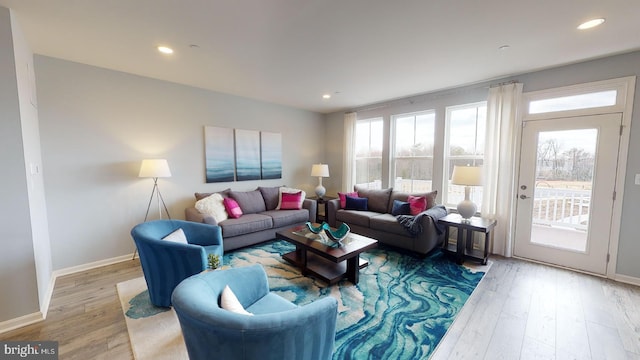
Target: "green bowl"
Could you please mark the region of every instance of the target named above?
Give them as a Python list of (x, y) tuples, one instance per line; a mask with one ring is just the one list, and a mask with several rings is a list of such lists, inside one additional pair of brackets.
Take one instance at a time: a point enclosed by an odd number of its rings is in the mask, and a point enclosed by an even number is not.
[(319, 227), (314, 227), (312, 223), (310, 222), (306, 222), (306, 226), (312, 233), (317, 234), (318, 234), (323, 231), (323, 227), (324, 223), (318, 226)]
[(342, 223), (340, 227), (335, 230), (331, 229), (329, 225), (323, 222), (322, 226), (328, 238), (334, 242), (339, 243), (343, 240), (349, 235), (350, 231), (350, 227), (346, 223)]

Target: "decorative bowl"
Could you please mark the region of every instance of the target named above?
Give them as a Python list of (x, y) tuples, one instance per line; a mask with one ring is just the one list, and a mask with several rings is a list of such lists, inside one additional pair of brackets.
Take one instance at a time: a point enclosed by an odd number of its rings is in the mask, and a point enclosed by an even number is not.
[(350, 231), (350, 227), (346, 224), (342, 223), (340, 227), (334, 230), (326, 223), (323, 223), (322, 226), (327, 237), (332, 241), (339, 244), (349, 235)]
[(311, 222), (306, 222), (306, 226), (312, 233), (317, 234), (318, 234), (323, 231), (323, 227), (324, 223), (316, 227), (315, 228)]

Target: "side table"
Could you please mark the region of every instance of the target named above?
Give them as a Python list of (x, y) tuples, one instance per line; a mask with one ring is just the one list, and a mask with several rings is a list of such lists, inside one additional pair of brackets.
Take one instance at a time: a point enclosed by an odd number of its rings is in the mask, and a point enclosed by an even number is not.
[(319, 198), (316, 196), (312, 197), (308, 198), (311, 199), (316, 200), (317, 204), (316, 213), (316, 222), (319, 223), (326, 221), (327, 206), (327, 202), (330, 200), (336, 199), (336, 197), (326, 196), (322, 197), (324, 198)]
[[(455, 255), (457, 264), (461, 264), (467, 259), (479, 261), (485, 266), (488, 259), (489, 243), (492, 230), (496, 225), (498, 221), (479, 217), (474, 217), (463, 221), (462, 217), (458, 214), (450, 214), (440, 219), (439, 223), (445, 225), (445, 239), (442, 250), (446, 253)], [(485, 238), (483, 251), (477, 250), (473, 248), (473, 232), (477, 232), (484, 233)], [(455, 246), (449, 243), (449, 231), (451, 227), (457, 228), (457, 242)]]

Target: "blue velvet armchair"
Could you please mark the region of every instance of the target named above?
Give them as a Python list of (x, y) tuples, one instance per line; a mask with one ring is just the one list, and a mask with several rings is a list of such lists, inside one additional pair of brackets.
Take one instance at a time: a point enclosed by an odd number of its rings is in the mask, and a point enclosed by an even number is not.
[[(151, 302), (157, 306), (167, 307), (171, 306), (171, 295), (175, 287), (183, 280), (208, 268), (208, 254), (218, 254), (222, 263), (223, 249), (223, 242), (221, 230), (218, 226), (179, 220), (157, 220), (138, 224), (132, 229), (131, 234), (137, 247), (142, 268), (149, 292)], [(188, 244), (180, 243), (161, 239), (179, 228), (183, 229)]]
[[(295, 360), (328, 359), (332, 357), (336, 330), (337, 312), (337, 300), (331, 297), (325, 297), (304, 306), (297, 306), (285, 299), (269, 291), (267, 276), (261, 265), (248, 266), (207, 272), (190, 277), (177, 286), (172, 296), (174, 309), (179, 319), (190, 360), (213, 359), (249, 359), (264, 360), (271, 359), (284, 360), (288, 359)], [(239, 314), (220, 308), (220, 297), (226, 285), (230, 287), (244, 308), (254, 316)]]

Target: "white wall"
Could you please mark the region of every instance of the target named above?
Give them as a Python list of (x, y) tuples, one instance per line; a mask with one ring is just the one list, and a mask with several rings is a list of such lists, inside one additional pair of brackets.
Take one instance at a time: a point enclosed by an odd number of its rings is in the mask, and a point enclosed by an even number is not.
[[(443, 116), (444, 106), (461, 104), (485, 100), (489, 85), (511, 80), (516, 80), (523, 83), (525, 92), (635, 75), (640, 75), (640, 51), (626, 54), (540, 71), (434, 93), (372, 105), (364, 108), (376, 108), (376, 110), (369, 111), (358, 109), (358, 118), (366, 118), (373, 113), (389, 113), (391, 107), (394, 113), (402, 113), (415, 108), (416, 103), (421, 103), (422, 109), (437, 109), (437, 120)], [(628, 158), (627, 162), (622, 214), (616, 273), (634, 279), (626, 279), (632, 281), (640, 280), (640, 264), (637, 260), (640, 255), (640, 241), (638, 241), (636, 222), (640, 214), (640, 186), (634, 184), (634, 175), (640, 173), (640, 91), (636, 89)], [(343, 140), (341, 135), (344, 114), (341, 112), (327, 115), (327, 132), (336, 135), (327, 137), (327, 149), (341, 149)], [(328, 150), (327, 162), (332, 165), (332, 178), (327, 184), (328, 193), (334, 193), (340, 189), (341, 169), (343, 160), (340, 152)], [(434, 179), (434, 188), (438, 187)]]
[[(8, 9), (0, 7), (0, 161), (2, 172), (0, 193), (0, 323), (19, 317), (33, 314), (39, 311), (38, 294), (33, 234), (41, 232), (41, 228), (32, 232), (29, 186), (34, 184), (27, 179), (25, 165), (25, 149), (29, 149), (30, 154), (37, 149), (31, 147), (35, 134), (30, 126), (37, 117), (33, 119), (33, 110), (25, 116), (26, 127), (24, 131), (20, 113), (23, 102), (19, 98), (21, 83), (21, 74), (16, 73), (16, 60), (23, 59), (27, 54), (22, 47), (25, 44), (16, 44), (16, 52), (14, 48), (11, 15)], [(23, 130), (27, 137), (23, 144)], [(21, 41), (19, 35), (16, 40)]]
[[(252, 190), (260, 185), (269, 186), (286, 185), (300, 187), (311, 194), (317, 180), (309, 176), (312, 163), (323, 160), (324, 118), (319, 114), (261, 102), (42, 56), (35, 56), (44, 175), (54, 271), (66, 268), (133, 253), (134, 245), (129, 233), (132, 227), (143, 220), (152, 186), (152, 180), (137, 178), (141, 159), (159, 157), (168, 159), (173, 177), (159, 180), (159, 185), (172, 217), (184, 219), (184, 207), (194, 204), (193, 193), (225, 189)], [(204, 166), (204, 125), (223, 127), (278, 132), (283, 134), (283, 179), (277, 180), (206, 184)]]

